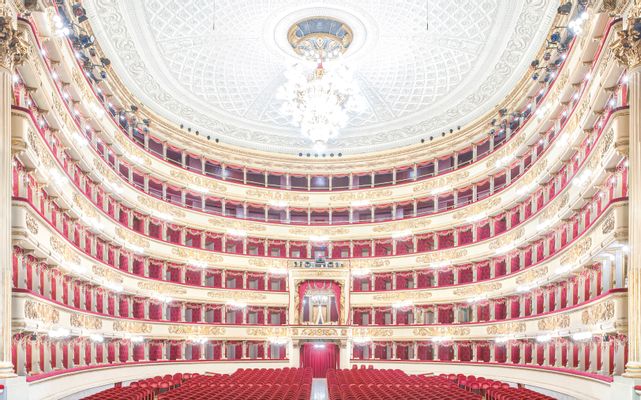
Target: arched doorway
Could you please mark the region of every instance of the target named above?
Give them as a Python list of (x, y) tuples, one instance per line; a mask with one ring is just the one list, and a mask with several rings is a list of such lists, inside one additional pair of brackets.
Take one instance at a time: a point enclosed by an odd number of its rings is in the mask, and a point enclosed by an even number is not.
[(300, 366), (304, 368), (307, 367), (312, 368), (313, 378), (325, 378), (326, 376), (327, 370), (340, 368), (340, 348), (336, 343), (328, 342), (306, 342), (308, 343), (303, 343), (300, 349)]

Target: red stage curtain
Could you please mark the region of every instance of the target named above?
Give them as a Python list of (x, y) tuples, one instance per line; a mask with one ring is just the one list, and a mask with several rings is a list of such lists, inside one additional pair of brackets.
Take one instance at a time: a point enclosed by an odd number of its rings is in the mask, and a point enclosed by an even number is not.
[(325, 378), (328, 369), (336, 369), (340, 368), (339, 363), (339, 349), (337, 345), (333, 343), (304, 343), (301, 349), (301, 367), (305, 368), (308, 367), (312, 369), (314, 379), (315, 378)]

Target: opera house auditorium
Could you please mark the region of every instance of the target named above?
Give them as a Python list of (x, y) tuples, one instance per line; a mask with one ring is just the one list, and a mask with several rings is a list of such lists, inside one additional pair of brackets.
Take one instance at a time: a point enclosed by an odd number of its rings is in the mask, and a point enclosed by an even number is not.
[(641, 400), (641, 0), (0, 0), (0, 400)]

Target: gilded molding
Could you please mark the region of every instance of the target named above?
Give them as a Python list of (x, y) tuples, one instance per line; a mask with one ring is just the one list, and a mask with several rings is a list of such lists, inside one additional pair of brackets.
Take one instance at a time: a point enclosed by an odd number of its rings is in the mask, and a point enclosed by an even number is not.
[(502, 236), (497, 239), (491, 241), (488, 246), (490, 250), (494, 250), (513, 244), (516, 240), (521, 238), (524, 233), (524, 228), (520, 228), (516, 230), (508, 233)]
[(617, 60), (621, 65), (630, 69), (634, 69), (641, 64), (641, 35), (635, 28), (635, 24), (639, 24), (641, 17), (641, 3), (637, 3), (632, 8), (628, 17), (626, 29), (623, 29), (616, 33), (617, 37), (610, 45), (612, 52)]
[(367, 200), (372, 201), (384, 199), (388, 200), (393, 194), (393, 191), (388, 189), (375, 189), (377, 190), (356, 191), (337, 194), (330, 196), (330, 201), (352, 201)]
[(519, 275), (515, 281), (518, 285), (527, 284), (533, 282), (547, 275), (548, 271), (548, 266), (545, 266), (541, 268), (529, 269), (524, 273)]
[(447, 327), (422, 327), (413, 329), (413, 334), (416, 336), (469, 336), (471, 331), (470, 328), (464, 327), (458, 327), (451, 326)]
[(207, 296), (211, 298), (218, 299), (248, 300), (264, 300), (268, 297), (265, 294), (253, 292), (239, 291), (232, 291), (211, 291), (207, 292)]
[(225, 334), (226, 330), (224, 327), (214, 326), (207, 326), (185, 325), (170, 325), (168, 328), (168, 332), (171, 334), (189, 335), (206, 336), (221, 336)]
[(413, 190), (414, 193), (424, 192), (436, 189), (447, 188), (451, 188), (455, 185), (464, 180), (470, 176), (470, 172), (466, 170), (462, 171), (448, 174), (448, 176), (441, 177), (428, 179), (428, 180), (414, 187)]
[(516, 150), (519, 146), (523, 144), (525, 139), (523, 135), (519, 135), (512, 139), (507, 145), (493, 153), (488, 161), (486, 161), (486, 168), (490, 169), (496, 167), (497, 162), (501, 159), (508, 156), (513, 155)]
[(120, 227), (116, 227), (115, 231), (117, 236), (128, 244), (132, 244), (144, 248), (150, 248), (150, 242), (125, 229)]
[(390, 260), (386, 259), (376, 259), (372, 260), (362, 259), (352, 259), (348, 261), (351, 268), (382, 268), (386, 267), (390, 265)]
[(472, 296), (479, 295), (498, 290), (502, 289), (502, 284), (498, 282), (493, 283), (477, 284), (459, 288), (454, 290), (454, 295), (465, 296)]
[(537, 326), (540, 331), (550, 331), (563, 328), (568, 328), (570, 325), (570, 319), (569, 315), (553, 315), (540, 320), (538, 322)]
[(24, 64), (29, 57), (29, 45), (25, 36), (24, 32), (20, 32), (15, 26), (15, 15), (10, 15), (10, 9), (5, 5), (0, 8), (0, 67), (4, 68), (11, 71), (17, 66)]
[[(295, 235), (320, 236), (342, 235), (349, 234), (349, 229), (342, 227), (293, 227), (288, 230), (289, 233)], [(331, 240), (331, 236), (327, 239)]]
[(191, 185), (196, 187), (210, 190), (210, 191), (219, 193), (227, 191), (227, 187), (224, 185), (216, 182), (210, 178), (204, 178), (196, 175), (192, 173), (188, 173), (183, 171), (171, 170), (170, 172), (170, 176), (175, 179), (181, 181), (186, 184), (187, 187)]
[(507, 323), (503, 323), (491, 325), (486, 328), (487, 335), (505, 335), (526, 332), (526, 326), (525, 322), (509, 322)]
[(339, 336), (339, 332), (338, 329), (334, 328), (308, 327), (310, 328), (301, 328), (299, 333), (297, 328), (295, 329), (296, 333), (294, 333), (295, 335), (306, 336), (322, 336), (326, 337), (331, 336)]
[(248, 189), (246, 192), (246, 197), (267, 201), (281, 201), (296, 202), (300, 203), (309, 201), (309, 196), (296, 193), (281, 191), (276, 191), (253, 189)]
[(442, 251), (434, 251), (424, 255), (416, 257), (416, 263), (434, 263), (446, 261), (463, 257), (467, 255), (467, 249), (449, 249)]
[(24, 304), (24, 312), (25, 318), (33, 320), (38, 320), (48, 324), (57, 324), (60, 320), (60, 316), (59, 311), (55, 309), (52, 305), (43, 303), (26, 300)]
[(602, 223), (602, 232), (603, 234), (607, 234), (613, 231), (615, 227), (615, 218), (614, 214), (611, 210), (608, 215), (604, 221)]
[(90, 329), (97, 330), (102, 328), (103, 323), (101, 319), (95, 316), (90, 315), (80, 314), (75, 313), (70, 315), (70, 322), (71, 326), (78, 328)]
[(37, 222), (31, 215), (27, 214), (25, 218), (25, 221), (27, 229), (34, 235), (38, 234), (39, 228), (38, 230), (38, 226), (39, 226)]
[(613, 301), (606, 301), (608, 302), (599, 303), (592, 306), (582, 312), (581, 317), (582, 323), (585, 325), (594, 325), (600, 322), (606, 321), (612, 319), (615, 315), (615, 305)]
[(472, 205), (464, 207), (463, 210), (458, 211), (453, 214), (453, 218), (457, 220), (472, 217), (484, 213), (500, 204), (502, 200), (500, 196), (496, 197), (492, 196), (486, 200), (483, 200)]
[(50, 236), (50, 244), (53, 250), (59, 254), (63, 259), (64, 261), (71, 262), (78, 264), (80, 264), (81, 260), (80, 256), (77, 255), (71, 246), (54, 236)]
[(581, 240), (578, 244), (574, 246), (562, 257), (560, 261), (562, 265), (572, 264), (578, 261), (582, 256), (589, 255), (589, 251), (592, 245), (592, 237), (586, 237), (585, 239)]
[(429, 227), (431, 224), (432, 220), (428, 218), (419, 218), (410, 220), (400, 221), (376, 225), (373, 229), (374, 232), (380, 232), (384, 233), (400, 231), (411, 230), (413, 231), (423, 229)]
[(262, 232), (267, 230), (267, 227), (265, 225), (258, 223), (228, 218), (209, 218), (208, 223), (217, 228), (232, 229), (242, 230), (250, 232)]
[(113, 324), (112, 331), (135, 333), (137, 334), (142, 333), (151, 333), (152, 329), (151, 324), (124, 320), (116, 320)]
[(132, 156), (136, 158), (136, 160), (142, 163), (147, 166), (151, 166), (151, 162), (146, 152), (133, 143), (130, 139), (126, 137), (122, 134), (116, 134), (115, 137), (116, 142), (120, 145), (125, 152), (126, 152), (125, 157)]
[(568, 204), (569, 198), (569, 194), (565, 192), (565, 194), (553, 200), (551, 204), (549, 204), (541, 214), (538, 219), (539, 223), (541, 224), (546, 222), (556, 215), (556, 214)]
[(372, 299), (376, 301), (392, 301), (415, 300), (420, 300), (427, 299), (432, 297), (432, 293), (427, 291), (415, 292), (405, 292), (394, 291), (386, 293), (373, 295)]
[(181, 211), (176, 207), (162, 201), (152, 199), (147, 196), (139, 195), (137, 198), (138, 203), (143, 206), (146, 207), (152, 211), (156, 211), (165, 214), (178, 218), (185, 218), (186, 216), (185, 212)]
[(186, 289), (176, 286), (172, 284), (157, 282), (148, 282), (144, 281), (142, 282), (138, 282), (137, 286), (141, 289), (153, 291), (162, 294), (178, 294), (180, 295), (188, 293)]
[(393, 337), (393, 330), (389, 328), (352, 328), (352, 336), (359, 337)]
[(76, 205), (86, 217), (95, 219), (98, 218), (98, 214), (94, 205), (87, 200), (85, 196), (74, 193), (73, 200)]
[(250, 327), (246, 329), (246, 331), (248, 336), (253, 336), (274, 337), (283, 337), (288, 335), (288, 329), (285, 327)]
[(124, 280), (121, 275), (111, 268), (110, 267), (106, 267), (99, 265), (92, 265), (92, 271), (95, 275), (105, 279), (111, 282), (122, 284)]
[(193, 262), (202, 262), (210, 264), (218, 263), (222, 262), (224, 258), (220, 255), (205, 251), (201, 250), (193, 249), (187, 249), (179, 247), (173, 247), (171, 253), (183, 259), (182, 261), (186, 263)]

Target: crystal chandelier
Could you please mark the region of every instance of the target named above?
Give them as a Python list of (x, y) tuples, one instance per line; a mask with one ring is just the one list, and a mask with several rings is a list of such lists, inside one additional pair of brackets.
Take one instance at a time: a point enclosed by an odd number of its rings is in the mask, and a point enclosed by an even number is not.
[(314, 143), (314, 149), (318, 151), (324, 150), (329, 140), (338, 136), (340, 129), (347, 125), (350, 114), (362, 111), (364, 102), (351, 71), (337, 60), (347, 49), (351, 41), (351, 29), (340, 22), (329, 18), (315, 18), (297, 23), (289, 30), (289, 40), (294, 50), (303, 60), (285, 72), (286, 83), (277, 91), (277, 98), (283, 101), (281, 112), (291, 119), (292, 124), (300, 128), (302, 135)]

